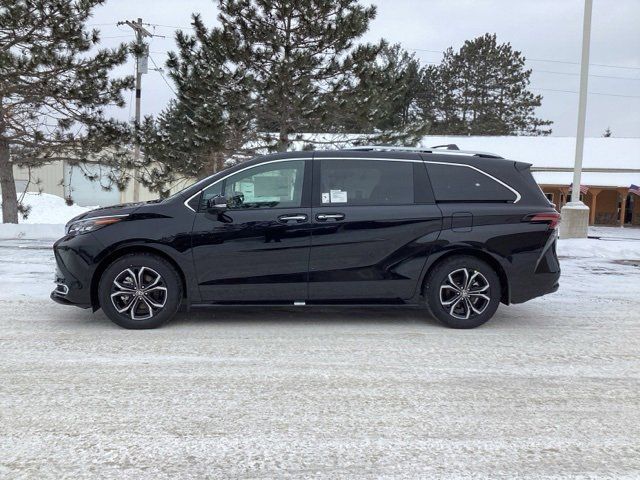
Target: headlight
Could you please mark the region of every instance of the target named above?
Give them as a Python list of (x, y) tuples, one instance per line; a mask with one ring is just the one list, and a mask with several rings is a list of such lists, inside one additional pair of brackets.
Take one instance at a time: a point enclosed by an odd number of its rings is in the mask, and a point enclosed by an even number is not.
[(89, 218), (76, 221), (68, 225), (66, 235), (77, 235), (91, 232), (108, 225), (119, 222), (125, 219), (129, 215), (115, 215), (113, 216), (106, 216)]

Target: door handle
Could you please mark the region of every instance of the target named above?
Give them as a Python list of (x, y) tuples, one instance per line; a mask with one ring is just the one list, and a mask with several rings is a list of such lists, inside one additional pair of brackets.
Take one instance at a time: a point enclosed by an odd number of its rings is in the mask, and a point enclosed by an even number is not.
[(329, 214), (317, 214), (315, 218), (319, 221), (324, 221), (331, 220), (340, 221), (345, 219), (345, 215), (341, 213), (333, 213)]
[(308, 217), (304, 214), (293, 214), (289, 215), (281, 215), (278, 217), (278, 221), (282, 223), (292, 222), (301, 223), (307, 221)]

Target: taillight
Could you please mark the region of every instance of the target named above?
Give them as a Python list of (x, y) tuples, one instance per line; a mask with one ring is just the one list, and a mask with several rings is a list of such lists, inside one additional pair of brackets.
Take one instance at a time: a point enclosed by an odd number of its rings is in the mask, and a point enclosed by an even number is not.
[(560, 222), (561, 217), (560, 213), (556, 212), (542, 212), (528, 215), (524, 217), (523, 221), (531, 223), (543, 223), (548, 224), (548, 228), (551, 230), (557, 229)]

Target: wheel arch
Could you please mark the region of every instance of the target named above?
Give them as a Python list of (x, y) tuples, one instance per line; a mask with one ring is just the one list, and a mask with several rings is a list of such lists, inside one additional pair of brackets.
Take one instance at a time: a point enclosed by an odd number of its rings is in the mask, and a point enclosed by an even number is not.
[(98, 289), (99, 283), (103, 273), (111, 263), (122, 256), (130, 254), (145, 253), (154, 255), (165, 260), (175, 268), (179, 275), (182, 285), (183, 299), (189, 298), (188, 291), (188, 285), (184, 271), (176, 261), (168, 254), (162, 250), (148, 245), (127, 245), (111, 252), (101, 260), (92, 277), (90, 293), (91, 297), (91, 304), (94, 311), (99, 308)]
[(484, 261), (489, 264), (499, 277), (501, 288), (501, 303), (510, 304), (510, 287), (508, 277), (504, 268), (498, 260), (491, 254), (483, 250), (466, 247), (460, 247), (443, 251), (431, 262), (425, 272), (419, 285), (421, 286), (420, 295), (422, 295), (422, 290), (427, 279), (432, 271), (442, 262), (452, 257), (461, 256), (471, 256)]

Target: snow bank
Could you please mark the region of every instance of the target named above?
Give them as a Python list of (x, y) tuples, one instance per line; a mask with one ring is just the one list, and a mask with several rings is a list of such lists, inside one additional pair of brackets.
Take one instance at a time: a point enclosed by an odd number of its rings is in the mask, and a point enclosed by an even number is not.
[(63, 198), (51, 194), (27, 192), (22, 202), (31, 209), (26, 219), (20, 215), (20, 224), (0, 224), (0, 239), (54, 240), (64, 236), (64, 225), (73, 217), (98, 207), (83, 207), (76, 205), (68, 206)]
[(0, 224), (0, 240), (12, 240), (16, 239), (35, 240), (55, 240), (62, 237), (64, 234), (64, 224)]
[(584, 239), (559, 239), (557, 248), (558, 256), (566, 258), (587, 258), (611, 260), (616, 260), (627, 259), (636, 260), (640, 259), (640, 228), (630, 228), (590, 226), (589, 231), (590, 238)]
[(55, 195), (41, 193), (27, 192), (23, 200), (24, 205), (32, 208), (25, 220), (20, 215), (20, 223), (27, 224), (65, 224), (72, 218), (80, 214), (98, 207), (82, 207), (78, 205), (67, 205), (64, 199)]
[(557, 249), (559, 257), (572, 258), (586, 258), (616, 260), (625, 259), (636, 260), (640, 259), (640, 239), (626, 238), (611, 238), (589, 239), (559, 239)]

